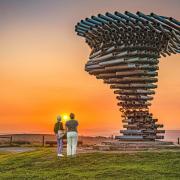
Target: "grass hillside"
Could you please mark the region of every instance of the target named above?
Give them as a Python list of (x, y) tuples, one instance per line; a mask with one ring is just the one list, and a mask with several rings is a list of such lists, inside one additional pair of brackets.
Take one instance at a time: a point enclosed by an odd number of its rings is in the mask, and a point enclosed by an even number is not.
[(135, 179), (180, 179), (180, 152), (174, 152), (170, 151), (162, 152), (152, 152), (126, 153), (113, 153), (101, 153), (81, 154), (73, 158), (69, 158), (65, 157), (60, 159), (57, 158), (55, 153), (53, 149), (43, 148), (31, 152), (21, 153), (0, 153), (0, 179), (11, 179), (15, 180), (34, 179), (44, 179), (53, 180), (57, 179), (61, 180), (65, 179), (72, 180), (80, 179), (81, 180), (96, 179), (101, 180)]

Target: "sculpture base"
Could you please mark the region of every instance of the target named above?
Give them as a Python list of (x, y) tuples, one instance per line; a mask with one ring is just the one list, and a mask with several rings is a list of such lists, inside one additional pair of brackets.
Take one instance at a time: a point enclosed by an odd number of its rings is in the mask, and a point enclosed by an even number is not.
[(168, 149), (180, 149), (180, 145), (177, 145), (172, 142), (161, 141), (155, 140), (157, 141), (146, 141), (148, 142), (140, 141), (132, 141), (134, 142), (127, 141), (113, 140), (111, 141), (105, 141), (98, 145), (95, 145), (93, 148), (97, 150), (104, 151), (140, 151), (149, 150)]
[(164, 135), (163, 135), (165, 132), (165, 130), (149, 129), (127, 129), (125, 130), (120, 130), (120, 133), (123, 134), (119, 136), (115, 136), (115, 140), (116, 139), (123, 141), (156, 141), (154, 140), (164, 139)]
[(149, 141), (155, 141), (155, 139), (164, 139), (164, 136), (140, 136), (136, 135), (138, 136), (122, 135), (124, 136), (117, 136), (114, 138), (122, 141), (146, 141), (144, 142)]

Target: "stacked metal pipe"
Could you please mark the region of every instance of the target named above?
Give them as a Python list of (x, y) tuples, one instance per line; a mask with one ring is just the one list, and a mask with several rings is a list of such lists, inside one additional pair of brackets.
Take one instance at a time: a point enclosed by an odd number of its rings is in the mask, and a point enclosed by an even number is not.
[(146, 15), (140, 12), (135, 14), (125, 11), (124, 15), (118, 12), (112, 14), (107, 12), (105, 15), (99, 14), (96, 16), (82, 20), (76, 25), (75, 30), (79, 36), (84, 37), (86, 42), (92, 50), (90, 55), (89, 60), (85, 66), (85, 70), (91, 75), (95, 75), (97, 79), (103, 79), (104, 83), (110, 84), (110, 88), (113, 89), (117, 97), (119, 109), (122, 113), (122, 116), (125, 129), (120, 131), (124, 136), (117, 136), (118, 139), (125, 140), (139, 140), (146, 141), (158, 139), (163, 139), (164, 130), (160, 130), (157, 128), (162, 128), (163, 124), (157, 124), (157, 121), (149, 111), (149, 107), (155, 93), (154, 89), (157, 88), (156, 82), (158, 81), (157, 77), (159, 68), (158, 65), (160, 57), (178, 53), (180, 52), (180, 22), (171, 17), (160, 16), (153, 13)]

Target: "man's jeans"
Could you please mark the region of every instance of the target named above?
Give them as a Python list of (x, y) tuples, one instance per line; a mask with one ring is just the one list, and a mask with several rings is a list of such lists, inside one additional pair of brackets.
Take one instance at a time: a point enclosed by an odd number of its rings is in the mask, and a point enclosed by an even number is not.
[(78, 137), (78, 133), (76, 132), (67, 132), (67, 153), (68, 157), (70, 155), (75, 155), (76, 153), (77, 143)]
[(58, 138), (57, 136), (57, 152), (58, 154), (62, 154), (63, 148), (63, 139), (62, 138)]

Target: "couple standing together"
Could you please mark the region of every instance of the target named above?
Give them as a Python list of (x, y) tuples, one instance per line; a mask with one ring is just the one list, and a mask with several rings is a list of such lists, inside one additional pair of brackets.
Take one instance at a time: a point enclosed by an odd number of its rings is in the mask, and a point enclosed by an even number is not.
[(63, 157), (64, 155), (62, 154), (63, 148), (63, 140), (67, 135), (67, 156), (72, 156), (76, 154), (77, 143), (78, 139), (78, 131), (77, 133), (78, 122), (79, 121), (75, 120), (75, 116), (72, 112), (70, 115), (70, 120), (66, 121), (65, 125), (65, 129), (64, 129), (62, 121), (61, 116), (57, 116), (57, 122), (54, 127), (54, 132), (56, 136), (57, 140), (57, 154), (59, 157)]

